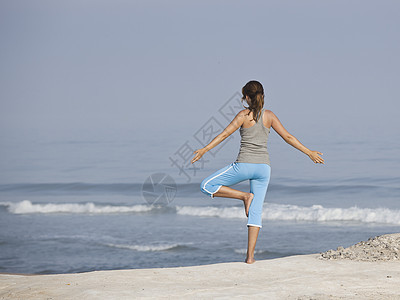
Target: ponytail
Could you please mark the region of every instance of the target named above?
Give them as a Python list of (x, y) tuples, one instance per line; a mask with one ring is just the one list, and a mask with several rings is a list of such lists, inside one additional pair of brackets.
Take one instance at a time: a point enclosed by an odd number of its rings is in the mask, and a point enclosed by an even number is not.
[(253, 119), (256, 123), (259, 119), (264, 105), (264, 90), (261, 84), (257, 81), (249, 81), (242, 89), (243, 99), (242, 97), (243, 101), (247, 95), (251, 100), (249, 106), (250, 107), (244, 107), (250, 110), (248, 116), (252, 111), (253, 115)]

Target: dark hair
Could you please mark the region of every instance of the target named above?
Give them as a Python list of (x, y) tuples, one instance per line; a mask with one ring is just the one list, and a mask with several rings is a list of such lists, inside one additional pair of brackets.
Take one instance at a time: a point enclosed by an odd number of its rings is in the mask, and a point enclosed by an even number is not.
[(250, 110), (249, 115), (252, 111), (253, 113), (253, 119), (257, 122), (260, 116), (262, 109), (264, 105), (264, 91), (263, 87), (261, 83), (253, 80), (254, 81), (249, 81), (242, 89), (242, 93), (243, 95), (242, 99), (243, 101), (247, 95), (251, 100), (249, 106), (250, 107), (244, 107)]

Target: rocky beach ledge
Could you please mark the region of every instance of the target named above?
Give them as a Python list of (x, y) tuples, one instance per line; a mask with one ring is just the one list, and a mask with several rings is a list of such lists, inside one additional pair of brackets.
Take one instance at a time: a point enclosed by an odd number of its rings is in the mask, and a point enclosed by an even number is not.
[(368, 241), (362, 241), (354, 245), (347, 248), (339, 247), (335, 250), (330, 250), (320, 254), (320, 258), (329, 260), (336, 259), (348, 259), (358, 261), (368, 261), (372, 262), (379, 261), (400, 261), (400, 233), (395, 234), (391, 234), (379, 236), (372, 238), (368, 239)]
[(347, 248), (342, 247), (317, 254), (294, 256), (276, 259), (259, 261), (251, 265), (239, 262), (187, 267), (102, 271), (71, 274), (37, 275), (0, 274), (0, 299), (195, 299), (315, 299), (400, 299), (400, 233), (375, 237)]

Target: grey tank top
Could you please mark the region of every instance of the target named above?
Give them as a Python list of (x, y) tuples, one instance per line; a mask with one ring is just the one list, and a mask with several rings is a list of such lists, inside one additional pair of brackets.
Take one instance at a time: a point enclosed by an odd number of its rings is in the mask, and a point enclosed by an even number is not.
[(252, 163), (262, 163), (270, 165), (269, 154), (267, 148), (267, 142), (270, 130), (270, 129), (264, 126), (263, 121), (263, 117), (264, 109), (262, 109), (261, 114), (258, 121), (252, 127), (246, 128), (240, 127), (241, 142), (240, 149), (239, 153), (235, 162)]

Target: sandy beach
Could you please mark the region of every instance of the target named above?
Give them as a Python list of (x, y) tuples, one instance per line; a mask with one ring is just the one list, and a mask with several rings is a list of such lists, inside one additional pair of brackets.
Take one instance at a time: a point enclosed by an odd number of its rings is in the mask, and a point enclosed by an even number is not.
[[(199, 266), (174, 268), (98, 271), (74, 274), (40, 275), (24, 275), (0, 274), (0, 299), (9, 299), (138, 299), (164, 298), (189, 299), (229, 299), (233, 298), (276, 299), (400, 299), (400, 260), (398, 259), (400, 234), (392, 234), (374, 238), (345, 249), (340, 247), (336, 250), (331, 250), (322, 254), (302, 255), (269, 260), (259, 261), (251, 265), (239, 262)], [(361, 260), (355, 259), (354, 252), (363, 256)], [(374, 253), (369, 256), (364, 253)]]

